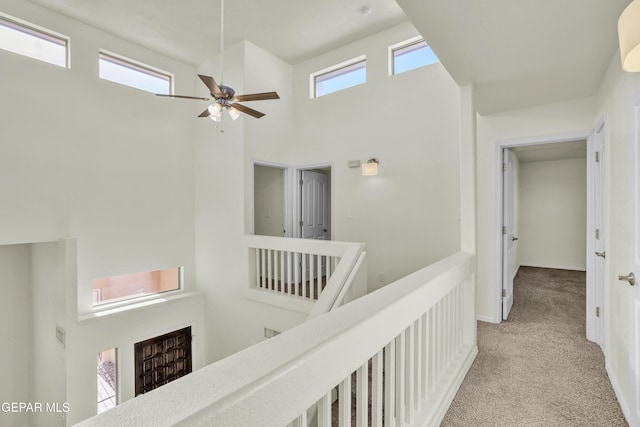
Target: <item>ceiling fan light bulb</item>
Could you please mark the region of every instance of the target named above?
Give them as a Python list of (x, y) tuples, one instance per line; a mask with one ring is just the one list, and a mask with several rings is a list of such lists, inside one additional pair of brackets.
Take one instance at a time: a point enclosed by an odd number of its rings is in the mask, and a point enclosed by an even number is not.
[(209, 116), (210, 119), (215, 122), (220, 122), (222, 118), (221, 112), (217, 114), (213, 114)]
[(235, 120), (239, 118), (240, 116), (240, 111), (233, 107), (228, 107), (227, 110), (232, 120)]
[(221, 106), (220, 104), (216, 102), (208, 106), (208, 108), (207, 108), (211, 116), (212, 117), (220, 114), (222, 110)]

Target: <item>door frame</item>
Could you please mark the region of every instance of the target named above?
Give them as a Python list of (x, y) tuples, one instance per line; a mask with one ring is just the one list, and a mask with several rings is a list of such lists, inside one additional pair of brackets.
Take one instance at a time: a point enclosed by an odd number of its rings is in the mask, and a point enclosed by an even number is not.
[[(548, 135), (499, 140), (496, 141), (494, 153), (495, 166), (494, 185), (495, 192), (494, 203), (494, 255), (495, 263), (494, 268), (496, 280), (494, 287), (494, 306), (493, 323), (502, 323), (503, 255), (503, 240), (502, 232), (504, 209), (504, 202), (503, 198), (504, 192), (503, 186), (502, 157), (504, 149), (526, 146), (558, 143), (582, 140), (587, 140), (587, 157), (593, 156), (593, 136), (596, 129), (588, 130), (582, 130)], [(593, 226), (593, 210), (589, 203), (593, 203), (593, 198), (589, 196), (593, 191), (593, 169), (587, 161), (587, 208), (587, 230), (585, 230), (587, 241), (587, 250), (594, 247), (593, 234), (587, 231)], [(589, 257), (587, 251), (587, 293), (593, 295), (593, 289), (589, 289), (590, 279), (593, 273), (593, 264), (589, 262)], [(592, 310), (587, 306), (587, 325), (591, 317), (595, 318), (595, 308)], [(588, 297), (589, 302), (596, 306), (597, 302)], [(589, 334), (594, 329), (588, 328)], [(591, 319), (592, 326), (596, 320)], [(602, 308), (603, 301), (599, 303)]]
[(320, 163), (299, 165), (295, 166), (295, 173), (292, 174), (292, 188), (296, 190), (293, 193), (293, 204), (295, 207), (295, 212), (293, 224), (293, 237), (300, 238), (301, 234), (299, 224), (301, 220), (300, 191), (298, 191), (299, 187), (299, 182), (302, 171), (320, 169), (329, 169), (330, 182), (329, 191), (330, 208), (328, 214), (330, 225), (328, 232), (329, 240), (334, 240), (335, 218), (335, 171), (334, 162), (328, 162), (324, 163)]
[(291, 165), (252, 158), (249, 174), (249, 191), (250, 195), (249, 206), (249, 234), (254, 235), (255, 231), (255, 166), (262, 166), (280, 169), (283, 171), (283, 200), (284, 222), (283, 226), (285, 231), (284, 237), (293, 237), (291, 215), (291, 190)]

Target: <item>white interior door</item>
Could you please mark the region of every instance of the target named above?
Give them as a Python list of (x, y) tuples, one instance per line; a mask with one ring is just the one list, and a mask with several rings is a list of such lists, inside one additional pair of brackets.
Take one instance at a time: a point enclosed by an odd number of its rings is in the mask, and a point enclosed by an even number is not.
[(503, 310), (503, 320), (507, 319), (513, 304), (514, 297), (513, 292), (513, 281), (515, 270), (515, 243), (518, 239), (514, 235), (514, 186), (513, 153), (506, 147), (503, 151), (503, 227), (502, 231), (503, 243), (503, 272), (502, 277), (503, 288), (502, 292)]
[[(636, 274), (640, 272), (640, 166), (640, 112), (640, 99), (638, 99), (634, 107), (633, 116), (633, 145), (632, 149), (633, 157), (632, 162), (633, 184), (631, 188), (632, 211), (631, 222), (630, 251), (631, 257), (630, 264), (630, 270)], [(630, 369), (633, 394), (629, 410), (630, 419), (628, 420), (631, 426), (640, 426), (640, 283), (635, 283), (629, 290), (631, 315), (629, 328), (630, 332), (628, 349), (630, 349)]]
[[(327, 211), (327, 178), (324, 173), (312, 171), (301, 171), (301, 220), (300, 225), (302, 238), (324, 240), (328, 240)], [(321, 257), (321, 266), (314, 266), (313, 271), (311, 270), (312, 260), (307, 259), (306, 266), (307, 272), (306, 277), (313, 278), (326, 275), (325, 257)], [(320, 274), (318, 276), (318, 270), (320, 270)]]
[(327, 179), (324, 173), (309, 171), (302, 171), (301, 185), (302, 189), (301, 194), (301, 237), (304, 238), (326, 240), (328, 235), (327, 222), (327, 214), (326, 210), (327, 204)]
[[(589, 255), (594, 257), (594, 269), (593, 273), (595, 312), (594, 333), (594, 340), (604, 349), (605, 342), (604, 337), (604, 314), (602, 310), (604, 299), (605, 259), (604, 208), (604, 126), (601, 126), (596, 132), (594, 136), (594, 145), (593, 149), (595, 157), (592, 161), (594, 162), (593, 176), (594, 206), (594, 253)], [(587, 313), (587, 316), (593, 316), (594, 313)]]

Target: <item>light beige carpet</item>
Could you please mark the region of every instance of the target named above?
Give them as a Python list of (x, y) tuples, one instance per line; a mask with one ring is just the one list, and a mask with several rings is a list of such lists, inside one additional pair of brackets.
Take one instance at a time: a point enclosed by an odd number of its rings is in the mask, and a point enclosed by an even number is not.
[(498, 325), (478, 321), (478, 343), (479, 353), (443, 421), (443, 426), (627, 426), (604, 367), (604, 357), (599, 346), (585, 339), (585, 272), (522, 267), (516, 277), (514, 288), (515, 296), (514, 305), (508, 320)]

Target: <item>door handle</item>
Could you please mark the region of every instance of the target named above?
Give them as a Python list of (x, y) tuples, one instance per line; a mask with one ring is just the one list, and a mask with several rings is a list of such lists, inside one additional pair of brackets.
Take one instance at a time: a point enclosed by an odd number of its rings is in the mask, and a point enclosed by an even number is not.
[(512, 239), (512, 241), (517, 241), (518, 239), (519, 238), (514, 236), (510, 239)]
[(625, 276), (621, 275), (618, 276), (618, 280), (630, 282), (628, 283), (632, 286), (636, 285), (635, 284), (635, 276), (633, 272), (630, 272), (629, 275)]
[(606, 257), (605, 255), (606, 255), (605, 251), (601, 252), (597, 252), (596, 250), (595, 255), (603, 258), (607, 258)]

